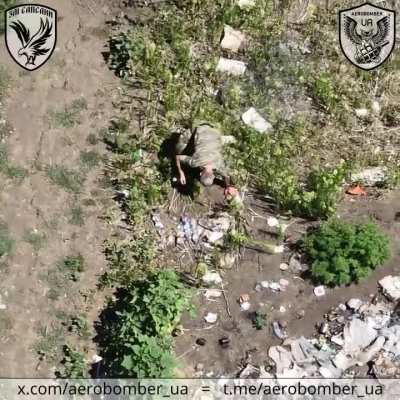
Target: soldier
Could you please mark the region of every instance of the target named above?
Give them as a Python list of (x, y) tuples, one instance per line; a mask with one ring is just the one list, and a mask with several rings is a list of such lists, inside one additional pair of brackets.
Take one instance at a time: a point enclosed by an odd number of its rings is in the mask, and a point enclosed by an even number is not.
[[(185, 132), (180, 135), (176, 148), (176, 154), (175, 159), (177, 168), (179, 173), (180, 183), (186, 186), (186, 178), (181, 166), (181, 162), (193, 168), (200, 168), (200, 182), (205, 186), (211, 186), (215, 180), (215, 175), (219, 175), (223, 178), (225, 186), (225, 195), (230, 194), (237, 190), (231, 186), (231, 179), (226, 168), (222, 155), (223, 145), (232, 141), (233, 137), (226, 136), (222, 136), (220, 131), (207, 122), (196, 124), (193, 136), (190, 132)], [(190, 156), (182, 154), (188, 149), (190, 141), (193, 141), (193, 154)]]

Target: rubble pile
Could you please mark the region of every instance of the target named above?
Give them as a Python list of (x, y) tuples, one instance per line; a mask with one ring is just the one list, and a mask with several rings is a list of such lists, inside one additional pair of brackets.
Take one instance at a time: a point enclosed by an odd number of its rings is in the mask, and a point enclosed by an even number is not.
[(319, 327), (319, 332), (314, 338), (308, 339), (304, 337), (296, 338), (286, 338), (280, 346), (274, 346), (270, 348), (268, 354), (275, 365), (275, 378), (316, 378), (321, 377), (334, 379), (342, 377), (349, 378), (354, 376), (395, 377), (400, 377), (400, 307), (396, 307), (382, 298), (381, 301), (364, 302), (358, 299), (350, 299), (346, 305), (341, 304), (326, 315), (324, 321)]

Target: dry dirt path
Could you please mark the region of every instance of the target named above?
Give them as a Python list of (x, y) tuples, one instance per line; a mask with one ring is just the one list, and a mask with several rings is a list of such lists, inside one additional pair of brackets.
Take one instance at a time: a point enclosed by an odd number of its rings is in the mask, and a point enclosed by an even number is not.
[[(36, 72), (27, 72), (18, 67), (7, 54), (4, 43), (0, 47), (0, 63), (7, 68), (13, 79), (12, 86), (5, 101), (6, 116), (14, 131), (7, 140), (10, 162), (26, 169), (26, 177), (21, 181), (0, 175), (0, 219), (6, 224), (15, 243), (13, 255), (8, 259), (8, 268), (0, 272), (0, 302), (6, 307), (0, 311), (0, 377), (51, 377), (52, 358), (65, 339), (58, 328), (65, 315), (84, 311), (95, 318), (97, 311), (102, 305), (101, 295), (95, 293), (98, 276), (106, 266), (101, 244), (109, 233), (106, 223), (100, 219), (111, 197), (99, 181), (102, 174), (101, 163), (96, 166), (96, 154), (105, 156), (105, 150), (101, 142), (96, 140), (101, 129), (107, 126), (112, 114), (112, 99), (116, 90), (117, 80), (107, 68), (102, 55), (107, 38), (106, 20), (111, 17), (110, 1), (41, 1), (58, 10), (59, 21), (57, 47), (50, 61)], [(77, 284), (55, 272), (60, 259), (81, 253), (86, 267)], [(74, 176), (71, 170), (85, 177), (84, 183), (73, 179), (72, 190), (66, 190), (65, 180)], [(37, 349), (44, 351), (44, 361), (38, 362)], [(59, 186), (49, 179), (49, 167), (54, 179), (59, 179)], [(91, 152), (82, 163), (82, 151)], [(67, 172), (66, 176), (60, 178), (60, 171)], [(76, 100), (75, 109), (71, 105)], [(65, 107), (71, 114), (65, 113)]]

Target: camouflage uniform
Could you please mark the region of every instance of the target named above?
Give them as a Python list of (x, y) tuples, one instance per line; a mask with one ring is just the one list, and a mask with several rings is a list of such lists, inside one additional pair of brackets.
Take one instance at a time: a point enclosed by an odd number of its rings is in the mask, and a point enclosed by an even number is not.
[(220, 131), (206, 123), (198, 125), (192, 138), (192, 134), (188, 131), (181, 134), (176, 147), (176, 153), (181, 154), (183, 153), (192, 139), (193, 139), (194, 145), (194, 152), (192, 156), (184, 155), (180, 155), (180, 160), (185, 164), (193, 168), (203, 168), (208, 164), (212, 164), (215, 173), (225, 177), (229, 176), (229, 174), (222, 157), (222, 149), (224, 141), (224, 136), (222, 136)]

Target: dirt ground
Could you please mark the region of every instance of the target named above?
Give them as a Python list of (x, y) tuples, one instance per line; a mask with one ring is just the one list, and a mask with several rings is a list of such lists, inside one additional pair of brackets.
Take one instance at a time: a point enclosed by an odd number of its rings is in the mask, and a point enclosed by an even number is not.
[[(57, 0), (41, 2), (58, 9), (58, 43), (54, 54), (45, 66), (34, 72), (26, 72), (11, 60), (4, 45), (0, 46), (0, 59), (12, 76), (12, 87), (6, 99), (6, 116), (14, 131), (7, 141), (11, 163), (27, 169), (28, 173), (22, 182), (0, 177), (0, 219), (6, 223), (15, 242), (14, 254), (9, 261), (7, 271), (0, 272), (0, 294), (6, 309), (0, 311), (4, 325), (0, 332), (0, 377), (48, 377), (54, 374), (49, 370), (56, 345), (65, 343), (65, 338), (54, 327), (58, 324), (57, 315), (86, 311), (90, 326), (102, 307), (104, 293), (95, 293), (98, 276), (106, 267), (101, 245), (110, 232), (101, 218), (110, 201), (110, 194), (101, 184), (102, 168), (101, 164), (86, 172), (86, 179), (79, 194), (71, 193), (51, 182), (46, 173), (47, 167), (56, 165), (80, 172), (80, 151), (94, 151), (101, 155), (106, 155), (101, 140), (96, 144), (88, 144), (88, 134), (98, 136), (101, 129), (107, 126), (113, 112), (112, 101), (118, 81), (108, 69), (102, 56), (107, 38), (107, 26), (105, 22), (110, 19), (112, 1), (87, 2)], [(49, 291), (55, 289), (44, 276), (55, 268), (60, 259), (81, 253), (87, 266), (79, 282), (59, 288), (61, 294), (58, 300), (49, 299)], [(70, 128), (48, 123), (51, 110), (61, 110), (76, 99), (85, 99), (88, 107), (80, 112), (80, 121)], [(83, 222), (73, 224), (70, 220), (73, 207), (81, 207)], [(47, 348), (43, 362), (38, 362), (37, 347)], [(27, 239), (27, 232), (33, 232), (37, 240), (34, 249), (32, 245), (34, 239)]]
[[(186, 365), (185, 372), (186, 376), (220, 376), (233, 377), (249, 363), (253, 365), (264, 365), (268, 360), (268, 347), (283, 342), (274, 335), (271, 325), (273, 321), (278, 321), (285, 327), (288, 337), (313, 336), (317, 331), (318, 323), (323, 322), (323, 317), (331, 308), (352, 298), (367, 299), (378, 292), (377, 281), (383, 277), (392, 274), (397, 275), (400, 271), (400, 222), (396, 216), (400, 209), (400, 191), (383, 195), (378, 198), (370, 197), (355, 200), (349, 197), (344, 200), (338, 213), (342, 219), (358, 219), (372, 218), (392, 237), (392, 251), (393, 257), (389, 263), (379, 269), (364, 282), (346, 287), (326, 290), (326, 296), (316, 297), (313, 292), (314, 287), (309, 280), (301, 278), (301, 274), (289, 270), (281, 272), (280, 264), (289, 261), (292, 251), (276, 255), (263, 254), (254, 250), (246, 249), (238, 267), (221, 272), (223, 280), (227, 303), (223, 297), (207, 300), (204, 295), (204, 290), (199, 290), (196, 295), (194, 301), (198, 309), (197, 319), (193, 320), (187, 315), (183, 321), (183, 334), (177, 338), (177, 353), (182, 363)], [(257, 238), (266, 238), (265, 231), (270, 230), (264, 218), (268, 215), (256, 208), (256, 203), (251, 206), (261, 216), (255, 218), (252, 227), (252, 235)], [(278, 281), (282, 278), (288, 280), (289, 284), (285, 292), (274, 292), (269, 289), (265, 289), (259, 292), (255, 290), (256, 284), (262, 281)], [(300, 233), (305, 232), (311, 224), (297, 219), (288, 229), (288, 247), (299, 238)], [(267, 321), (266, 327), (261, 330), (254, 329), (252, 317), (255, 311), (266, 313)], [(248, 311), (242, 311), (238, 300), (242, 294), (249, 294), (251, 307)], [(204, 321), (204, 316), (209, 312), (218, 313), (218, 321), (214, 324), (209, 324)], [(228, 347), (221, 346), (219, 340), (225, 337), (231, 342)], [(206, 344), (202, 346), (196, 344), (198, 338), (205, 338)], [(279, 309), (284, 306), (284, 313)]]

